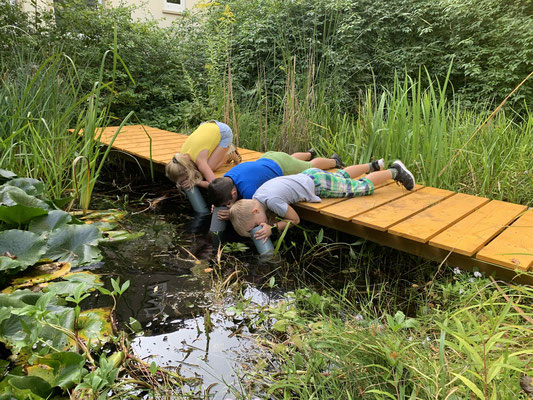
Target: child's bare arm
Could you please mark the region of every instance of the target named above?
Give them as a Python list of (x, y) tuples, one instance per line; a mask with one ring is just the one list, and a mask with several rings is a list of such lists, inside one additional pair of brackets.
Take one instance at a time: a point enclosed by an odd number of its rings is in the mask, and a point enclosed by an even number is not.
[(211, 182), (215, 177), (214, 173), (210, 166), (209, 166), (207, 158), (208, 152), (207, 150), (204, 150), (198, 154), (196, 161), (196, 165), (198, 169), (202, 174), (207, 182)]
[[(277, 229), (280, 231), (284, 230), (289, 223), (293, 224), (297, 224), (301, 221), (296, 211), (290, 206), (288, 206), (287, 211), (285, 215), (282, 220), (277, 221), (274, 225), (276, 225)], [(261, 223), (262, 228), (256, 232), (255, 237), (257, 239), (264, 239), (264, 243), (272, 234), (272, 226), (265, 223)]]

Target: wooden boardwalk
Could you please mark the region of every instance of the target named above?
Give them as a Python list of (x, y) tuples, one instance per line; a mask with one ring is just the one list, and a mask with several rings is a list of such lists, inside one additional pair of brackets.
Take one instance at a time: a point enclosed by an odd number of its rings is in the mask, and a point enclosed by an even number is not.
[[(533, 210), (521, 205), (430, 187), (418, 185), (410, 192), (392, 182), (377, 187), (372, 196), (347, 199), (325, 199), (320, 203), (299, 203), (294, 205), (302, 219), (358, 236), (393, 248), (439, 262), (444, 261), (450, 265), (468, 269), (476, 268), (487, 273), (496, 272), (497, 276), (507, 279), (514, 279), (519, 282), (533, 283)], [(134, 156), (141, 162), (151, 159), (155, 169), (164, 170), (164, 166), (181, 147), (188, 136), (145, 126), (137, 125), (123, 127), (111, 147)], [(98, 140), (109, 145), (118, 127), (109, 127), (104, 130)], [(258, 159), (262, 153), (250, 150), (238, 148), (244, 162)], [(215, 173), (220, 177), (234, 165), (228, 165)]]

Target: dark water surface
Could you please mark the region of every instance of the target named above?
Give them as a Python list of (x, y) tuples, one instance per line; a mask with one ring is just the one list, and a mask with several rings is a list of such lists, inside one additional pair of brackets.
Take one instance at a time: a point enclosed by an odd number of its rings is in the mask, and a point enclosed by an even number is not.
[[(130, 213), (122, 223), (127, 230), (145, 232), (145, 236), (136, 240), (111, 245), (103, 247), (104, 261), (94, 272), (120, 278), (121, 282), (130, 280), (130, 286), (118, 303), (117, 318), (120, 324), (128, 323), (131, 316), (141, 323), (144, 332), (131, 339), (132, 349), (141, 358), (150, 363), (154, 360), (159, 366), (176, 368), (182, 376), (199, 378), (197, 387), (189, 388), (200, 395), (209, 388), (209, 399), (225, 399), (236, 398), (228, 393), (228, 386), (238, 386), (238, 372), (241, 365), (253, 359), (258, 354), (255, 342), (245, 327), (223, 313), (226, 308), (234, 305), (237, 300), (236, 294), (226, 291), (221, 294), (216, 285), (218, 279), (211, 270), (217, 249), (212, 237), (208, 233), (210, 218), (193, 218), (188, 204), (185, 199), (165, 200), (168, 204), (146, 212), (139, 212), (140, 207), (128, 207)], [(246, 284), (243, 289), (245, 297), (258, 304), (268, 304), (271, 295), (261, 291), (251, 284)]]

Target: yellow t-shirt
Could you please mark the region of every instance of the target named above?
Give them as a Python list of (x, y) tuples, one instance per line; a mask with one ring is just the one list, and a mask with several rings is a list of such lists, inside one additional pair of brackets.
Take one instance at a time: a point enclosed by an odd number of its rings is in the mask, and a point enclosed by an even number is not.
[(192, 161), (196, 162), (197, 157), (200, 152), (208, 148), (208, 156), (212, 155), (211, 154), (218, 145), (221, 139), (220, 130), (218, 126), (215, 122), (207, 122), (202, 124), (187, 138), (182, 147), (180, 152), (183, 154), (187, 154), (191, 157)]

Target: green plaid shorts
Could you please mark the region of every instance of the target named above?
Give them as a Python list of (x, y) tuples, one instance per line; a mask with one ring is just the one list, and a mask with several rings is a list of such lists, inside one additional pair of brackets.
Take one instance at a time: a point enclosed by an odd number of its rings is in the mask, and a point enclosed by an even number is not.
[(316, 168), (311, 168), (303, 171), (302, 173), (312, 178), (315, 185), (315, 193), (318, 197), (325, 198), (358, 197), (367, 195), (371, 195), (374, 191), (374, 185), (368, 178), (364, 178), (356, 180), (352, 179), (347, 172), (341, 169), (334, 173), (329, 172)]

